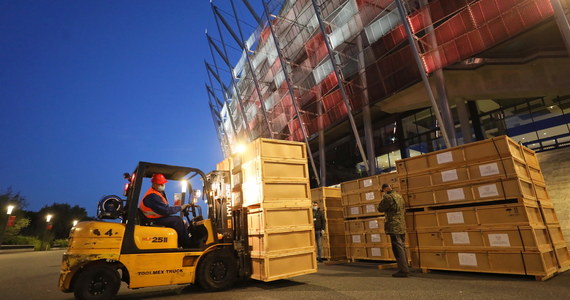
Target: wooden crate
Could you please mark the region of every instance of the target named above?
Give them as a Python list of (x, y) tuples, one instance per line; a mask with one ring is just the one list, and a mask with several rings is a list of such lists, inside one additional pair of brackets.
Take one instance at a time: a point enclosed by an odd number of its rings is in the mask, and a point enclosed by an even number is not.
[(314, 200), (332, 198), (336, 199), (337, 198), (341, 198), (342, 194), (340, 188), (332, 187), (321, 187), (317, 188), (311, 189), (311, 198)]
[(361, 200), (360, 193), (358, 192), (354, 192), (350, 193), (342, 194), (342, 202), (343, 206), (353, 205), (360, 204)]
[(249, 235), (262, 234), (266, 232), (280, 232), (288, 230), (292, 231), (297, 229), (304, 230), (309, 227), (314, 228), (312, 209), (311, 207), (284, 207), (282, 208), (261, 208), (253, 209), (248, 211), (248, 231)]
[(345, 224), (344, 220), (340, 220), (335, 219), (331, 220), (327, 220), (327, 225), (325, 230), (327, 235), (344, 235), (345, 233)]
[(232, 168), (232, 158), (231, 156), (226, 158), (217, 164), (216, 165), (216, 170), (221, 171), (230, 171)]
[(266, 159), (258, 158), (259, 159), (254, 159), (242, 164), (241, 168), (242, 170), (243, 182), (261, 182), (271, 180), (269, 181), (282, 182), (308, 182), (309, 179), (307, 161), (305, 160), (283, 160), (279, 158), (270, 158)]
[(252, 255), (257, 255), (261, 256), (269, 254), (293, 252), (299, 249), (303, 249), (309, 247), (315, 247), (315, 236), (313, 226), (306, 226), (305, 228), (297, 227), (293, 230), (289, 229), (287, 230), (277, 231), (267, 230), (263, 233), (250, 235), (248, 237), (249, 250)]
[(323, 244), (323, 250), (322, 248), (323, 254), (323, 258), (330, 260), (339, 260), (346, 259), (347, 257), (346, 247), (345, 246), (339, 247), (325, 247)]
[(365, 231), (365, 220), (346, 220), (345, 223), (345, 230), (346, 234), (359, 233), (364, 233)]
[(343, 195), (352, 193), (357, 192), (361, 189), (360, 188), (359, 180), (353, 180), (351, 181), (343, 182), (340, 184), (341, 188), (341, 194)]
[(412, 266), (429, 269), (493, 273), (544, 276), (550, 276), (557, 272), (556, 261), (553, 249), (544, 252), (512, 251), (464, 251), (436, 250), (411, 248)]
[(531, 226), (523, 226), (491, 227), (481, 226), (477, 228), (459, 228), (455, 229), (443, 228), (438, 230), (418, 231), (410, 234), (411, 238), (411, 246), (427, 249), (452, 250), (456, 249), (479, 250), (537, 251), (549, 248), (551, 245), (547, 230), (545, 226), (530, 227)]
[(385, 217), (381, 216), (383, 217), (375, 217), (362, 220), (362, 222), (364, 226), (364, 232), (383, 233), (384, 231)]
[[(438, 169), (450, 166), (462, 164), (466, 162), (470, 163), (489, 161), (512, 157), (521, 161), (530, 161), (530, 158), (524, 159), (528, 156), (532, 157), (532, 155), (526, 153), (522, 146), (506, 136), (503, 136), (462, 145), (447, 149), (433, 152), (421, 155), (396, 161), (397, 172), (402, 175), (407, 174), (420, 173), (430, 169)], [(536, 169), (540, 168), (533, 162), (529, 162)]]
[(347, 257), (351, 259), (367, 259), (368, 257), (367, 248), (364, 243), (363, 245), (355, 246), (347, 246)]
[(346, 237), (344, 234), (334, 235), (329, 235), (327, 234), (322, 236), (323, 248), (324, 246), (331, 247), (345, 247), (346, 245)]
[(540, 202), (540, 210), (545, 223), (551, 225), (559, 225), (559, 220), (556, 213), (555, 209), (552, 203), (544, 202)]
[(379, 232), (376, 232), (372, 233), (365, 233), (365, 240), (367, 244), (381, 244), (390, 245), (391, 241), (388, 235), (384, 233)]
[(566, 244), (564, 243), (557, 243), (559, 244), (555, 244), (555, 251), (557, 262), (558, 269), (561, 271), (565, 271), (569, 269), (570, 267), (570, 253)]
[(358, 179), (359, 189), (360, 191), (369, 190), (378, 190), (380, 187), (377, 174), (369, 177)]
[(242, 163), (244, 163), (259, 158), (276, 158), (285, 160), (288, 159), (299, 160), (297, 159), (306, 160), (307, 158), (306, 147), (305, 143), (273, 139), (262, 138), (258, 138), (246, 146), (242, 154)]
[(357, 205), (355, 205), (345, 206), (344, 210), (344, 214), (345, 218), (364, 217), (365, 217), (379, 216), (383, 214), (377, 210), (378, 205), (380, 202), (378, 201), (374, 203), (361, 204)]
[(366, 243), (366, 239), (365, 234), (352, 233), (346, 235), (346, 245), (349, 246), (358, 246), (365, 245)]
[(455, 227), (460, 226), (476, 226), (483, 225), (490, 226), (503, 224), (514, 225), (543, 225), (543, 223), (539, 208), (536, 204), (530, 203), (517, 204), (508, 204), (490, 205), (447, 209), (424, 211), (409, 213), (406, 219), (408, 230), (412, 231), (419, 228)]
[(302, 251), (292, 252), (285, 254), (258, 256), (252, 255), (251, 259), (252, 265), (252, 271), (251, 278), (267, 282), (306, 274), (315, 273), (317, 269), (316, 255), (314, 247), (311, 249), (306, 249)]
[(406, 201), (407, 207), (419, 207), (460, 203), (478, 202), (489, 201), (524, 198), (530, 200), (539, 200), (537, 193), (540, 192), (540, 197), (547, 197), (545, 190), (535, 186), (529, 181), (515, 178), (513, 179), (502, 179), (491, 181), (469, 183), (461, 186), (441, 187), (430, 190), (416, 192), (412, 191), (402, 195)]
[(488, 181), (496, 179), (519, 178), (531, 182), (531, 174), (525, 163), (513, 158), (503, 158), (505, 159), (495, 161), (475, 163), (470, 163), (463, 166), (453, 166), (452, 168), (432, 170), (427, 170), (422, 173), (413, 174), (408, 176), (404, 175), (399, 178), (399, 186), (400, 190), (409, 192), (412, 191), (422, 191), (432, 189), (436, 187), (443, 187), (463, 185), (470, 183), (484, 180)]
[(377, 260), (394, 261), (396, 260), (393, 254), (393, 252), (390, 245), (382, 244), (370, 244), (366, 246), (367, 255), (367, 259), (373, 260)]
[(384, 173), (377, 175), (378, 179), (378, 183), (379, 189), (381, 188), (382, 184), (388, 184), (392, 185), (393, 188), (395, 188), (395, 186), (398, 186), (398, 173), (396, 172), (392, 172), (388, 173)]
[[(311, 207), (310, 194), (310, 188), (309, 183), (305, 181), (295, 182), (285, 182), (269, 180), (262, 182), (244, 182), (242, 185), (243, 198), (243, 206), (263, 206), (267, 207), (272, 206), (287, 205), (287, 202), (301, 201)], [(293, 203), (289, 205), (298, 205)]]

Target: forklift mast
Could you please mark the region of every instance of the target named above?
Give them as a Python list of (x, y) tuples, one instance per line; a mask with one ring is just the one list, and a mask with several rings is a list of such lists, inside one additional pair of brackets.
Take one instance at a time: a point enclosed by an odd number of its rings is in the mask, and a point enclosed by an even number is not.
[(247, 208), (242, 206), (241, 203), (234, 203), (232, 200), (232, 193), (230, 179), (231, 175), (229, 171), (218, 171), (209, 172), (206, 177), (210, 183), (211, 189), (211, 202), (208, 203), (208, 216), (217, 232), (223, 235), (222, 242), (226, 242), (233, 243), (234, 249), (237, 253), (239, 266), (238, 269), (238, 276), (248, 278), (251, 274), (251, 264), (248, 241)]

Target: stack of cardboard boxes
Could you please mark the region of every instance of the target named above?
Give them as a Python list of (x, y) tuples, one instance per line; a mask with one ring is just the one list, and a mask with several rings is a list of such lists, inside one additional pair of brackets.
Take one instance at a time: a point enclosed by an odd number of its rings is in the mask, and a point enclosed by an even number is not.
[(234, 205), (240, 205), (247, 208), (248, 220), (249, 247), (252, 260), (252, 278), (264, 281), (269, 281), (316, 272), (315, 243), (306, 152), (305, 144), (301, 143), (261, 138), (249, 143), (243, 152), (233, 157), (232, 177)]
[(534, 152), (503, 136), (397, 161), (397, 167), (401, 193), (408, 204), (407, 225), (410, 238), (413, 266), (421, 268), (533, 275), (539, 278), (547, 278), (568, 267), (570, 260), (567, 249)]
[(311, 195), (312, 201), (317, 201), (321, 210), (323, 211), (326, 221), (326, 225), (322, 240), (323, 258), (331, 261), (346, 260), (346, 249), (344, 223), (343, 208), (341, 198), (341, 192), (340, 188), (328, 187), (320, 187), (322, 188), (311, 189)]
[(391, 249), (391, 245), (389, 237), (384, 230), (384, 218), (382, 213), (378, 212), (377, 208), (382, 199), (381, 185), (385, 183), (391, 184), (395, 191), (399, 191), (399, 185), (396, 173), (387, 173), (347, 182), (341, 184), (342, 198), (344, 209), (347, 258), (353, 261), (356, 259), (375, 260), (391, 261), (395, 260)]

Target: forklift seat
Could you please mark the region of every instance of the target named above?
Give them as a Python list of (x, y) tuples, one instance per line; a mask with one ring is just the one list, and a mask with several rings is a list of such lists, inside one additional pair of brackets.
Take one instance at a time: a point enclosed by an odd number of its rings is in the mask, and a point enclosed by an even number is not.
[(139, 224), (142, 226), (153, 226), (162, 227), (161, 225), (155, 224), (154, 223), (152, 219), (146, 217), (140, 208), (137, 208), (137, 211), (139, 220)]

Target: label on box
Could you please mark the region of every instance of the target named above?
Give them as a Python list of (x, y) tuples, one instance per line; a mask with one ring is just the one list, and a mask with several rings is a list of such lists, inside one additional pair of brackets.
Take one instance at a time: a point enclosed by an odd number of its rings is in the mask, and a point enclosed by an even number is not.
[(356, 214), (360, 214), (360, 212), (359, 207), (351, 207), (350, 210), (350, 214), (354, 215)]
[(361, 239), (360, 235), (352, 235), (352, 242), (355, 243), (361, 243)]
[(453, 161), (453, 157), (451, 152), (446, 152), (438, 154), (436, 156), (438, 164), (448, 163)]
[(463, 212), (450, 212), (446, 214), (447, 216), (448, 225), (449, 224), (460, 224), (464, 223), (464, 221)]
[(454, 170), (442, 171), (441, 173), (443, 183), (444, 182), (458, 180), (458, 177), (456, 169), (452, 169)]
[(469, 237), (468, 232), (451, 232), (453, 244), (470, 244), (470, 240)]
[(463, 200), (465, 199), (465, 195), (463, 189), (464, 188), (455, 188), (457, 189), (453, 189), (447, 190), (448, 200), (449, 201), (456, 201)]
[(491, 164), (480, 165), (479, 168), (481, 177), (482, 176), (487, 176), (496, 175), (500, 174), (499, 168), (497, 164), (498, 163), (489, 163)]
[(477, 262), (476, 255), (475, 253), (458, 253), (459, 263), (460, 265), (467, 266), (477, 266)]
[(372, 179), (367, 179), (363, 181), (363, 185), (364, 187), (368, 187), (372, 186)]
[(366, 212), (368, 213), (372, 213), (377, 212), (375, 205), (366, 205)]
[(375, 196), (374, 192), (369, 192), (365, 194), (366, 201), (367, 200), (374, 200), (375, 198)]
[(490, 234), (488, 235), (490, 246), (497, 247), (511, 247), (508, 234)]
[(379, 234), (371, 234), (371, 242), (374, 243), (380, 243), (381, 241), (381, 235)]
[(478, 190), (480, 197), (490, 197), (497, 196), (499, 195), (496, 184), (489, 184), (491, 185), (486, 185), (478, 187)]
[(381, 255), (381, 248), (371, 248), (371, 254), (372, 256), (376, 256), (380, 257)]
[(378, 228), (378, 221), (376, 220), (372, 220), (374, 221), (370, 221), (368, 222), (368, 226), (370, 229), (374, 229)]

